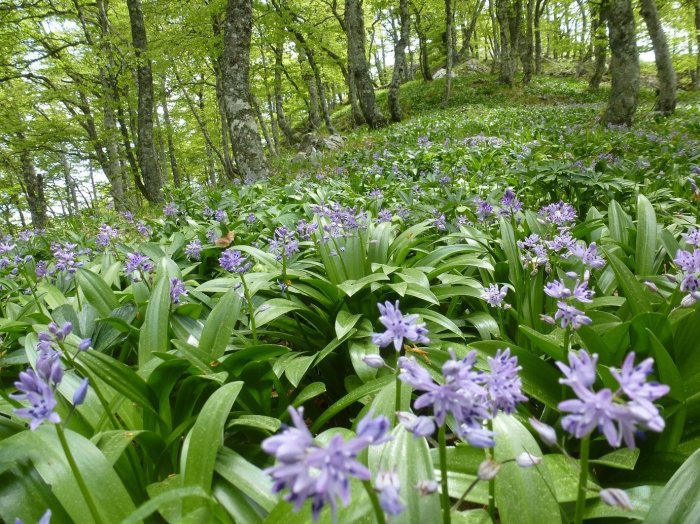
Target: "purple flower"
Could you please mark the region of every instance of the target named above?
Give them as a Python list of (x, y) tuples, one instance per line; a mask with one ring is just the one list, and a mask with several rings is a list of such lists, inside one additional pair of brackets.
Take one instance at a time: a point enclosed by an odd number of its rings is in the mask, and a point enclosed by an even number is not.
[(634, 353), (630, 353), (626, 358), (620, 371), (611, 369), (611, 373), (621, 387), (614, 392), (608, 387), (595, 392), (592, 388), (596, 377), (597, 355), (590, 356), (585, 350), (580, 350), (579, 354), (569, 352), (569, 366), (557, 361), (558, 366), (565, 376), (560, 382), (572, 388), (577, 398), (564, 401), (559, 404), (559, 410), (569, 413), (562, 420), (562, 427), (577, 438), (586, 437), (597, 427), (604, 435), (611, 446), (619, 447), (623, 440), (630, 449), (635, 446), (634, 437), (639, 428), (661, 433), (666, 424), (653, 402), (670, 391), (667, 386), (646, 381), (652, 370), (653, 360), (648, 359), (634, 367)]
[(105, 248), (110, 244), (112, 238), (116, 238), (119, 234), (118, 230), (109, 226), (103, 223), (100, 227), (99, 232), (96, 238), (96, 242), (98, 246)]
[(298, 221), (296, 228), (296, 232), (300, 239), (305, 241), (310, 240), (313, 233), (318, 229), (318, 225), (315, 223), (308, 223), (303, 219)]
[(436, 428), (435, 422), (433, 417), (425, 416), (417, 416), (408, 412), (398, 412), (397, 415), (399, 421), (405, 429), (411, 433), (416, 437), (427, 437), (433, 434)]
[(273, 480), (273, 492), (288, 491), (284, 498), (294, 504), (294, 511), (298, 511), (307, 499), (311, 499), (313, 520), (317, 521), (324, 506), (329, 505), (335, 522), (339, 498), (344, 506), (348, 506), (351, 496), (349, 480), (353, 477), (363, 480), (370, 480), (371, 476), (369, 470), (355, 458), (358, 454), (371, 445), (378, 444), (386, 441), (386, 434), (390, 426), (389, 421), (384, 417), (372, 418), (370, 413), (358, 425), (357, 437), (346, 441), (340, 434), (333, 436), (327, 446), (323, 447), (315, 443), (303, 419), (303, 408), (296, 410), (290, 406), (289, 411), (293, 423), (293, 427), (285, 427), (282, 432), (263, 441), (262, 448), (266, 453), (274, 455), (277, 460), (276, 465), (266, 470)]
[(219, 262), (222, 268), (229, 272), (242, 274), (247, 272), (252, 268), (252, 263), (248, 261), (248, 259), (243, 256), (241, 252), (230, 247), (229, 249), (225, 250), (219, 259)]
[(386, 329), (385, 333), (374, 333), (372, 336), (372, 342), (380, 347), (385, 347), (393, 342), (394, 347), (397, 352), (401, 350), (404, 339), (417, 343), (427, 344), (430, 340), (425, 336), (428, 332), (424, 323), (418, 324), (419, 315), (411, 314), (403, 315), (399, 309), (399, 301), (396, 301), (395, 305), (388, 301), (384, 305), (378, 304), (380, 315), (379, 320)]
[(74, 393), (73, 398), (73, 405), (76, 406), (81, 405), (84, 401), (86, 397), (89, 383), (89, 379), (87, 377), (82, 380), (80, 384)]
[(169, 217), (177, 215), (178, 211), (178, 207), (175, 202), (169, 202), (164, 206), (163, 211), (164, 215)]
[(546, 244), (549, 249), (554, 252), (557, 253), (563, 250), (569, 251), (570, 248), (575, 245), (575, 240), (571, 234), (567, 231), (561, 231), (560, 234), (554, 236), (551, 241), (546, 241)]
[(202, 242), (198, 239), (194, 239), (189, 242), (185, 248), (185, 254), (188, 258), (196, 260), (200, 258), (202, 246)]
[(176, 305), (180, 303), (180, 296), (186, 296), (188, 293), (184, 284), (183, 281), (176, 277), (172, 277), (170, 280), (170, 296), (172, 304)]
[(15, 386), (21, 393), (10, 395), (10, 397), (16, 400), (27, 400), (31, 405), (31, 407), (16, 409), (15, 413), (19, 416), (30, 420), (30, 429), (35, 430), (42, 422), (47, 421), (56, 424), (60, 423), (61, 418), (55, 411), (57, 404), (53, 390), (48, 382), (37, 374), (34, 370), (30, 368), (19, 374), (19, 380), (15, 382)]
[(55, 270), (69, 273), (73, 275), (82, 264), (76, 261), (76, 256), (75, 249), (78, 245), (71, 243), (67, 243), (63, 246), (57, 245), (53, 251), (53, 254), (56, 260), (54, 266)]
[(575, 244), (570, 247), (567, 254), (574, 257), (580, 259), (583, 264), (593, 269), (597, 268), (601, 268), (605, 266), (605, 262), (603, 258), (597, 255), (597, 248), (595, 243), (591, 243), (587, 248), (585, 244)]
[[(47, 509), (40, 519), (37, 523), (38, 524), (50, 524), (52, 513), (50, 509)], [(16, 518), (14, 524), (24, 524), (24, 523), (21, 519), (17, 518)]]
[(457, 434), (475, 447), (490, 447), (494, 445), (493, 434), (484, 427), (484, 421), (492, 417), (489, 408), (488, 391), (484, 386), (481, 374), (472, 368), (477, 355), (473, 350), (464, 359), (458, 360), (452, 351), (451, 358), (444, 363), (442, 369), (444, 384), (437, 384), (426, 370), (419, 366), (414, 357), (399, 357), (400, 380), (409, 384), (414, 389), (425, 392), (417, 398), (414, 404), (414, 409), (422, 409), (431, 406), (436, 426), (443, 425), (448, 414), (452, 414), (457, 424)]
[(214, 215), (214, 211), (207, 205), (205, 205), (203, 209), (203, 216), (208, 217), (210, 217)]
[(221, 209), (217, 209), (217, 210), (214, 215), (216, 221), (221, 222), (219, 223), (224, 223), (228, 222), (228, 217), (227, 212)]
[(608, 488), (602, 489), (599, 493), (601, 500), (607, 505), (627, 511), (631, 511), (633, 508), (632, 502), (626, 492), (617, 488)]
[(379, 494), (379, 501), (382, 508), (387, 515), (396, 516), (403, 512), (405, 508), (399, 496), (400, 488), (400, 481), (398, 475), (395, 471), (379, 471), (375, 479), (374, 486)]
[(250, 213), (247, 217), (246, 220), (248, 224), (250, 224), (254, 223), (257, 219), (257, 218), (254, 213)]
[(527, 401), (527, 397), (523, 395), (521, 390), (522, 386), (521, 378), (517, 373), (523, 368), (518, 365), (518, 361), (516, 356), (510, 357), (510, 347), (503, 350), (499, 349), (494, 357), (487, 357), (490, 372), (483, 375), (484, 385), (488, 392), (488, 396), (491, 403), (494, 416), (499, 410), (509, 414), (513, 412), (517, 403)]
[(383, 367), (386, 365), (384, 359), (380, 355), (376, 354), (368, 354), (363, 357), (362, 360), (365, 364), (372, 368), (378, 369)]
[(134, 282), (138, 282), (140, 277), (135, 277), (133, 274), (137, 272), (142, 273), (148, 273), (153, 270), (154, 266), (150, 258), (143, 254), (138, 252), (127, 254), (127, 259), (125, 263), (125, 273), (131, 277)]
[(446, 224), (446, 218), (444, 214), (436, 210), (433, 210), (434, 219), (432, 225), (439, 231), (443, 231), (447, 229)]
[(151, 230), (143, 221), (139, 221), (135, 226), (137, 231), (141, 236), (148, 237), (151, 235)]
[(511, 188), (507, 188), (501, 200), (502, 207), (500, 214), (507, 217), (511, 217), (522, 209), (522, 203), (516, 196), (515, 192)]
[(391, 222), (393, 217), (393, 213), (391, 211), (387, 210), (383, 210), (378, 213), (377, 222), (377, 223), (390, 222)]
[(555, 432), (554, 428), (536, 419), (531, 417), (529, 420), (531, 426), (537, 433), (543, 442), (550, 446), (556, 445), (557, 441), (556, 430)]
[(569, 325), (574, 330), (578, 330), (581, 326), (590, 324), (592, 320), (584, 314), (584, 312), (576, 308), (561, 301), (557, 302), (558, 309), (554, 316), (554, 320), (560, 320), (562, 329), (566, 329)]
[(499, 289), (498, 284), (492, 284), (482, 292), (481, 297), (484, 300), (493, 307), (503, 307), (503, 302), (507, 294), (507, 287), (503, 286)]
[(275, 229), (274, 235), (269, 244), (269, 248), (270, 252), (274, 253), (277, 260), (280, 261), (284, 258), (289, 258), (299, 251), (299, 243), (296, 237), (296, 233), (284, 226), (280, 226)]
[(48, 269), (47, 267), (48, 265), (46, 261), (40, 260), (42, 261), (37, 261), (35, 268), (35, 273), (37, 278), (41, 278), (45, 277), (48, 273)]
[(570, 204), (560, 201), (560, 202), (547, 205), (539, 210), (538, 215), (547, 223), (560, 227), (568, 225), (576, 220), (576, 211)]

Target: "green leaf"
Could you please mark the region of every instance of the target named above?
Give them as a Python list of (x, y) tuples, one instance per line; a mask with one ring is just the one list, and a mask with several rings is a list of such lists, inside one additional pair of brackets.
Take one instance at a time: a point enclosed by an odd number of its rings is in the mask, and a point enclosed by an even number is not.
[(154, 496), (149, 500), (145, 502), (123, 520), (121, 524), (137, 524), (146, 520), (149, 516), (158, 511), (164, 506), (170, 503), (177, 502), (191, 498), (203, 499), (205, 502), (212, 499), (200, 486), (190, 486), (188, 487), (173, 487)]
[(111, 311), (117, 308), (119, 304), (113, 292), (100, 276), (87, 269), (79, 268), (77, 275), (77, 279), (81, 289), (87, 301), (98, 311), (101, 316), (106, 317), (110, 315)]
[(349, 297), (351, 297), (365, 288), (370, 286), (372, 283), (389, 280), (389, 277), (382, 273), (374, 273), (376, 274), (371, 274), (357, 280), (347, 280), (338, 285), (338, 288), (342, 291)]
[(141, 367), (152, 358), (153, 353), (165, 353), (168, 349), (169, 345), (168, 322), (171, 302), (170, 297), (170, 284), (169, 280), (165, 278), (161, 278), (155, 285), (153, 290), (146, 310), (144, 322), (141, 328), (139, 343), (138, 357), (139, 367)]
[(239, 320), (242, 300), (239, 294), (233, 289), (231, 289), (219, 299), (204, 324), (199, 342), (199, 348), (210, 355), (211, 360), (215, 360), (221, 357), (224, 353), (235, 324)]
[[(210, 493), (218, 449), (223, 443), (223, 432), (226, 421), (233, 405), (244, 382), (232, 382), (221, 387), (208, 398), (187, 437), (182, 454), (181, 465), (182, 483), (184, 487), (197, 486), (201, 487), (206, 493)], [(184, 501), (183, 506), (183, 515), (204, 505), (202, 501)]]
[[(495, 482), (495, 496), (500, 518), (504, 522), (530, 523), (534, 524), (562, 522), (558, 503), (551, 491), (552, 480), (547, 468), (543, 463), (535, 467), (522, 468), (511, 462), (502, 466)], [(492, 423), (496, 434), (495, 459), (501, 462), (513, 459), (525, 451), (537, 457), (542, 457), (542, 453), (535, 440), (526, 428), (512, 416), (500, 414)]]
[(355, 326), (362, 316), (361, 314), (352, 314), (346, 309), (341, 309), (336, 317), (335, 326), (336, 338), (340, 340)]
[(287, 299), (277, 298), (266, 301), (266, 302), (259, 306), (255, 314), (255, 320), (258, 327), (262, 326), (270, 322), (283, 315), (292, 311), (304, 309), (302, 305)]
[(393, 439), (379, 446), (374, 446), (369, 449), (368, 464), (374, 476), (381, 471), (395, 471), (399, 478), (399, 485), (409, 487), (401, 490), (402, 499), (406, 507), (405, 511), (391, 519), (392, 524), (421, 524), (429, 522), (438, 522), (440, 518), (440, 505), (438, 493), (425, 496), (411, 496), (410, 491), (411, 487), (424, 480), (434, 480), (434, 468), (427, 442), (425, 438), (416, 438), (400, 424), (391, 433)]
[(645, 520), (645, 524), (671, 524), (696, 522), (700, 513), (700, 473), (700, 450), (696, 450), (683, 464), (668, 482), (661, 493), (656, 497)]
[(634, 275), (620, 259), (615, 254), (604, 248), (609, 263), (616, 277), (619, 286), (626, 299), (629, 307), (634, 315), (646, 312), (650, 312), (652, 308), (647, 296), (647, 292), (645, 286), (638, 281)]
[(629, 470), (633, 471), (639, 457), (640, 451), (636, 448), (632, 449), (622, 448), (609, 453), (598, 458), (588, 461), (593, 464), (598, 464), (617, 469)]
[(635, 257), (635, 264), (636, 274), (641, 275), (651, 275), (653, 274), (656, 251), (657, 233), (657, 225), (656, 216), (653, 207), (647, 198), (643, 195), (639, 194), (637, 200), (637, 227)]
[(215, 469), (217, 473), (227, 480), (266, 511), (271, 511), (277, 503), (277, 497), (273, 495), (271, 478), (259, 468), (246, 460), (236, 452), (223, 446), (217, 456)]

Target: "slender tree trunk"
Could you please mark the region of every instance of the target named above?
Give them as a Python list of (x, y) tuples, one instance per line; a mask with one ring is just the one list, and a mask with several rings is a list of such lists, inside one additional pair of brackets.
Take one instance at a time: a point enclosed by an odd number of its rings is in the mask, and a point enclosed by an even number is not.
[(637, 105), (639, 88), (639, 60), (635, 34), (634, 18), (631, 0), (611, 0), (609, 14), (609, 38), (612, 55), (611, 66), (611, 79), (612, 83), (610, 96), (603, 120), (604, 124), (623, 125), (631, 125)]
[(452, 72), (455, 48), (454, 33), (454, 11), (453, 0), (445, 0), (446, 39), (446, 74), (445, 89), (442, 104), (447, 107), (450, 95), (452, 79)]
[(459, 56), (458, 60), (463, 60), (472, 56), (471, 47), (472, 38), (474, 37), (478, 20), (487, 0), (477, 0), (473, 11), (470, 16), (469, 23), (462, 26), (462, 46), (459, 52)]
[(305, 51), (301, 44), (297, 42), (296, 49), (299, 66), (302, 78), (307, 87), (308, 96), (308, 120), (306, 128), (310, 131), (315, 131), (320, 127), (321, 121), (321, 115), (319, 95), (316, 82), (313, 73), (307, 64), (308, 60), (304, 60), (305, 56)]
[(228, 4), (224, 29), (224, 43), (222, 61), (224, 96), (237, 164), (242, 175), (247, 179), (255, 180), (267, 177), (268, 168), (250, 100), (249, 82), (250, 50), (252, 27), (252, 0), (228, 0)]
[(700, 0), (694, 0), (694, 22), (696, 45), (696, 66), (692, 81), (692, 88), (696, 90), (700, 89)]
[(161, 103), (162, 108), (167, 140), (169, 161), (173, 179), (173, 183), (176, 188), (180, 188), (181, 184), (179, 170), (175, 153), (173, 131), (168, 105), (168, 99), (165, 79), (163, 76), (162, 81), (162, 87), (163, 93)]
[(519, 48), (520, 27), (522, 15), (522, 0), (497, 0), (495, 4), (496, 12), (496, 16), (498, 20), (500, 40), (500, 56), (499, 81), (507, 85), (512, 85), (517, 67)]
[(154, 93), (151, 66), (151, 62), (147, 55), (148, 49), (146, 30), (141, 4), (141, 0), (127, 0), (132, 37), (137, 61), (138, 107), (138, 139), (137, 152), (145, 191), (144, 196), (151, 202), (157, 203), (164, 201), (161, 188), (162, 182), (159, 175), (153, 133)]
[(297, 142), (296, 135), (288, 123), (285, 114), (283, 105), (282, 78), (283, 48), (281, 44), (272, 47), (275, 57), (274, 80), (275, 109), (277, 122), (287, 144), (292, 145)]
[(523, 36), (522, 49), (523, 80), (523, 84), (528, 84), (531, 80), (534, 67), (533, 61), (534, 47), (533, 43), (534, 29), (534, 18), (535, 0), (527, 0), (526, 17), (526, 23), (525, 32)]
[(607, 55), (607, 43), (606, 26), (609, 7), (608, 0), (602, 0), (600, 4), (595, 7), (596, 12), (593, 17), (594, 59), (595, 59), (594, 70), (589, 82), (589, 89), (594, 90), (598, 90), (606, 69)]
[(388, 96), (388, 103), (391, 120), (398, 123), (402, 118), (402, 114), (399, 99), (400, 87), (402, 79), (405, 75), (405, 71), (407, 66), (405, 52), (406, 46), (410, 37), (410, 15), (408, 5), (408, 0), (400, 0), (399, 8), (400, 10), (400, 36), (396, 43), (394, 51), (395, 61)]
[[(31, 154), (28, 148), (23, 145), (20, 155), (22, 166), (22, 178), (33, 227), (40, 230), (45, 229), (47, 222), (47, 206), (44, 193), (43, 182), (43, 176), (37, 173), (35, 167)], [(24, 137), (20, 135), (20, 140), (24, 142)]]
[(649, 34), (652, 41), (657, 71), (657, 77), (659, 85), (656, 102), (654, 109), (664, 114), (671, 114), (675, 110), (676, 102), (676, 91), (677, 87), (676, 76), (664, 31), (661, 24), (655, 0), (640, 0), (640, 10)]
[(416, 10), (415, 13), (415, 22), (414, 24), (419, 41), (419, 59), (423, 80), (432, 82), (433, 78), (429, 62), (428, 48), (427, 45), (427, 35), (423, 29), (421, 23), (421, 18), (420, 11)]
[(353, 76), (362, 113), (369, 127), (375, 129), (384, 125), (386, 121), (377, 105), (373, 86), (370, 76), (365, 51), (365, 41), (366, 35), (364, 25), (362, 10), (359, 0), (345, 0), (345, 22), (347, 34), (347, 48), (350, 73)]
[(541, 23), (542, 16), (548, 0), (535, 0), (535, 13), (533, 27), (534, 25), (535, 47), (535, 74), (539, 75), (542, 74), (542, 46)]
[(265, 142), (267, 144), (269, 153), (272, 155), (276, 155), (277, 153), (266, 124), (261, 110), (259, 105), (255, 97), (251, 93), (251, 99), (250, 101), (255, 113), (259, 126), (262, 131)]

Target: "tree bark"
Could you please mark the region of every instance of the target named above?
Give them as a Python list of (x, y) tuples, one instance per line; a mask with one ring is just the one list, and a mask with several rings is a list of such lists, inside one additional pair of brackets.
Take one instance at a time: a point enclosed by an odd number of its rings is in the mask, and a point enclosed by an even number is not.
[(522, 48), (522, 54), (521, 58), (523, 69), (523, 83), (528, 84), (531, 80), (534, 67), (534, 47), (533, 43), (534, 29), (534, 18), (535, 0), (527, 0), (525, 35), (524, 33), (521, 46)]
[(148, 53), (148, 45), (145, 24), (140, 0), (127, 0), (133, 44), (137, 61), (138, 113), (138, 136), (137, 153), (145, 191), (144, 196), (151, 202), (157, 203), (163, 201), (162, 189), (162, 181), (159, 174), (154, 141), (153, 126), (154, 94), (151, 63)]
[(547, 3), (547, 0), (535, 0), (535, 10), (533, 23), (535, 40), (535, 74), (540, 75), (542, 72), (542, 46), (541, 23), (541, 18)]
[(606, 24), (608, 16), (609, 5), (607, 0), (602, 0), (600, 4), (595, 7), (597, 11), (594, 15), (592, 25), (593, 25), (594, 51), (595, 64), (593, 73), (589, 81), (589, 89), (594, 90), (598, 90), (606, 69), (607, 55), (607, 37), (605, 31)]
[(631, 0), (611, 0), (608, 20), (610, 48), (612, 53), (611, 66), (611, 76), (612, 86), (607, 108), (603, 117), (603, 123), (617, 125), (631, 125), (637, 105), (638, 100), (640, 67), (635, 32), (634, 18)]
[(700, 0), (694, 0), (694, 22), (696, 45), (696, 66), (692, 81), (692, 89), (696, 90), (700, 89)]
[(433, 78), (429, 62), (429, 57), (427, 43), (427, 35), (421, 24), (421, 18), (420, 11), (416, 9), (415, 12), (415, 22), (414, 24), (419, 41), (419, 60), (422, 74), (424, 81), (432, 81)]
[[(37, 173), (29, 150), (26, 146), (26, 144), (22, 144), (22, 149), (20, 153), (20, 157), (22, 165), (22, 179), (26, 197), (31, 216), (33, 228), (40, 230), (45, 229), (47, 222), (47, 207), (44, 193), (43, 182), (43, 176)], [(20, 140), (24, 143), (24, 137), (20, 136)]]
[(166, 86), (165, 77), (162, 80), (162, 87), (163, 93), (161, 102), (163, 113), (163, 117), (165, 126), (169, 160), (173, 179), (173, 183), (176, 188), (180, 188), (181, 184), (179, 170), (175, 153), (172, 124), (168, 106), (168, 94), (166, 90)]
[(450, 95), (452, 79), (452, 71), (454, 59), (454, 54), (456, 45), (454, 37), (454, 9), (453, 0), (445, 0), (446, 41), (446, 68), (445, 89), (442, 104), (447, 107)]
[(674, 112), (676, 104), (676, 93), (677, 85), (676, 76), (664, 31), (661, 24), (655, 0), (640, 0), (640, 10), (652, 42), (657, 72), (658, 88), (655, 110), (667, 115)]
[(497, 0), (495, 4), (496, 10), (496, 16), (498, 20), (500, 41), (499, 81), (507, 85), (512, 85), (517, 67), (519, 48), (520, 27), (522, 15), (522, 0)]
[(288, 145), (292, 145), (297, 142), (297, 138), (296, 134), (288, 123), (284, 110), (283, 103), (282, 78), (283, 49), (281, 44), (272, 47), (275, 56), (274, 79), (274, 85), (275, 107), (276, 117), (278, 125)]
[(471, 57), (472, 54), (471, 49), (471, 45), (472, 37), (474, 36), (479, 16), (485, 5), (486, 0), (477, 0), (473, 11), (471, 14), (468, 25), (462, 25), (462, 46), (458, 54), (457, 60), (463, 60)]
[(375, 129), (384, 125), (386, 121), (377, 104), (366, 58), (365, 49), (365, 40), (366, 36), (361, 5), (359, 0), (345, 0), (345, 22), (347, 38), (347, 48), (350, 73), (354, 81), (360, 106), (363, 116), (369, 127)]
[(400, 36), (396, 44), (394, 51), (395, 61), (388, 96), (388, 103), (391, 120), (398, 123), (402, 117), (402, 113), (399, 100), (400, 86), (403, 78), (404, 78), (407, 65), (406, 60), (405, 51), (410, 35), (410, 15), (408, 5), (408, 0), (400, 0), (399, 11), (400, 9)]
[(222, 73), (224, 98), (231, 131), (236, 161), (242, 175), (247, 179), (257, 180), (267, 177), (269, 171), (252, 108), (250, 104), (249, 76), (250, 60), (250, 48), (252, 29), (252, 0), (228, 0), (224, 32), (224, 43), (222, 59)]

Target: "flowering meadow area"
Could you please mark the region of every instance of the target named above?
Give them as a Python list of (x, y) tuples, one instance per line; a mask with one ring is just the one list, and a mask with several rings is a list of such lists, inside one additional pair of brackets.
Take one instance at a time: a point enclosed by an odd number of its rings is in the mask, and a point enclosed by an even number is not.
[(697, 107), (688, 106), (670, 120), (644, 119), (633, 129), (595, 124), (599, 105), (582, 103), (540, 108), (485, 109), (478, 119), (453, 111), (417, 118), (374, 135), (356, 134), (354, 146), (281, 181), (262, 182), (206, 192), (174, 191), (165, 205), (143, 216), (106, 209), (83, 222), (41, 231), (23, 229), (2, 239), (0, 453), (0, 515), (4, 521), (38, 522), (50, 510), (51, 522), (564, 522), (601, 521), (695, 522), (700, 505), (700, 337), (699, 148)]

